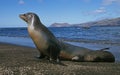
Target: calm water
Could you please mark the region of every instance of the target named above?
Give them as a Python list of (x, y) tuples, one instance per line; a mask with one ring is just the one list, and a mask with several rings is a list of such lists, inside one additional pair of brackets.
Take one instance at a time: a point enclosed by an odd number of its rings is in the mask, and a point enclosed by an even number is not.
[[(92, 27), (88, 29), (83, 28), (69, 27), (67, 28), (49, 28), (57, 38), (61, 38), (72, 39), (77, 39), (92, 40), (105, 40), (109, 41), (118, 42), (119, 44), (120, 40), (120, 27)], [(15, 37), (29, 37), (27, 30), (27, 28), (0, 28), (0, 36)]]
[[(89, 43), (85, 42), (78, 42), (68, 41), (66, 42), (77, 46), (85, 47), (90, 49), (97, 50), (108, 47), (111, 49), (108, 51), (112, 52), (115, 57), (116, 61), (119, 61), (120, 63), (120, 27), (93, 27), (88, 29), (82, 28), (68, 27), (70, 28), (49, 28), (57, 38), (72, 40), (85, 40), (89, 41)], [(32, 47), (36, 47), (35, 46), (33, 42), (29, 36), (27, 30), (27, 28), (0, 28), (0, 42), (5, 42), (15, 44), (26, 46)], [(106, 41), (110, 43), (104, 44), (103, 42)], [(95, 43), (90, 43), (94, 41), (95, 41)], [(100, 43), (97, 42), (102, 41), (104, 41)]]

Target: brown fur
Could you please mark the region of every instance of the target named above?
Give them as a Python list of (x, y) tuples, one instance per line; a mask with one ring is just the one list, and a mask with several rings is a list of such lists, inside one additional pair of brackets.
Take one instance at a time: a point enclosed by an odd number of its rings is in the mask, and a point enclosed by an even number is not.
[(29, 34), (36, 46), (40, 53), (40, 57), (38, 58), (42, 58), (47, 57), (51, 60), (57, 60), (55, 61), (59, 60), (59, 56), (61, 48), (59, 44), (59, 42), (53, 34), (41, 23), (37, 15), (33, 13), (26, 13), (28, 14), (24, 14), (20, 15), (20, 18), (27, 22), (28, 26), (28, 30)]
[(60, 58), (61, 59), (67, 60), (80, 61), (95, 61), (100, 62), (98, 61), (103, 62), (114, 62), (115, 60), (114, 56), (109, 52), (105, 51), (104, 50), (104, 49), (96, 51), (91, 50), (83, 47), (73, 46), (73, 45), (61, 42), (58, 40), (56, 38), (40, 21), (38, 16), (36, 14), (32, 13), (28, 13), (20, 15), (20, 19), (21, 18), (28, 23), (28, 31), (30, 36), (34, 42), (36, 46), (40, 53), (40, 57), (38, 58), (44, 58), (46, 56), (51, 60), (56, 60)]
[(84, 57), (84, 61), (97, 62), (111, 62), (115, 61), (114, 57), (110, 52), (106, 51), (91, 51), (93, 52), (88, 52)]

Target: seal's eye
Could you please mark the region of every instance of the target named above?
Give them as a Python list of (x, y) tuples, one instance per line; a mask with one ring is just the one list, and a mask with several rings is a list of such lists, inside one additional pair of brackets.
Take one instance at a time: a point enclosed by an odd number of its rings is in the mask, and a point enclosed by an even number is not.
[(28, 18), (32, 18), (32, 15), (28, 15)]
[(26, 14), (23, 14), (23, 16), (26, 16)]
[(26, 14), (24, 14), (22, 15), (26, 17)]

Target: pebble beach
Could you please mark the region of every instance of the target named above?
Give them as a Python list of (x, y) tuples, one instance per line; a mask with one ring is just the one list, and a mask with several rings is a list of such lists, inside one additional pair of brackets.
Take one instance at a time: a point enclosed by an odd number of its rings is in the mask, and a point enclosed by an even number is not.
[(40, 60), (35, 58), (35, 56), (39, 55), (37, 50), (34, 48), (23, 46), (16, 45), (4, 43), (0, 43), (0, 75), (119, 75), (120, 73), (120, 63), (118, 62), (112, 63), (106, 62), (102, 63), (104, 62), (79, 62), (65, 61), (61, 61), (64, 65), (50, 63), (48, 60)]

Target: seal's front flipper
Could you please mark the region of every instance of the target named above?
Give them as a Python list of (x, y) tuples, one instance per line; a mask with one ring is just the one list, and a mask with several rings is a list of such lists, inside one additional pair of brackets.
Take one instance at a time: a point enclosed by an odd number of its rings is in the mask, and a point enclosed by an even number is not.
[(35, 58), (40, 59), (44, 59), (45, 57), (45, 55), (41, 54), (39, 56), (35, 56)]

